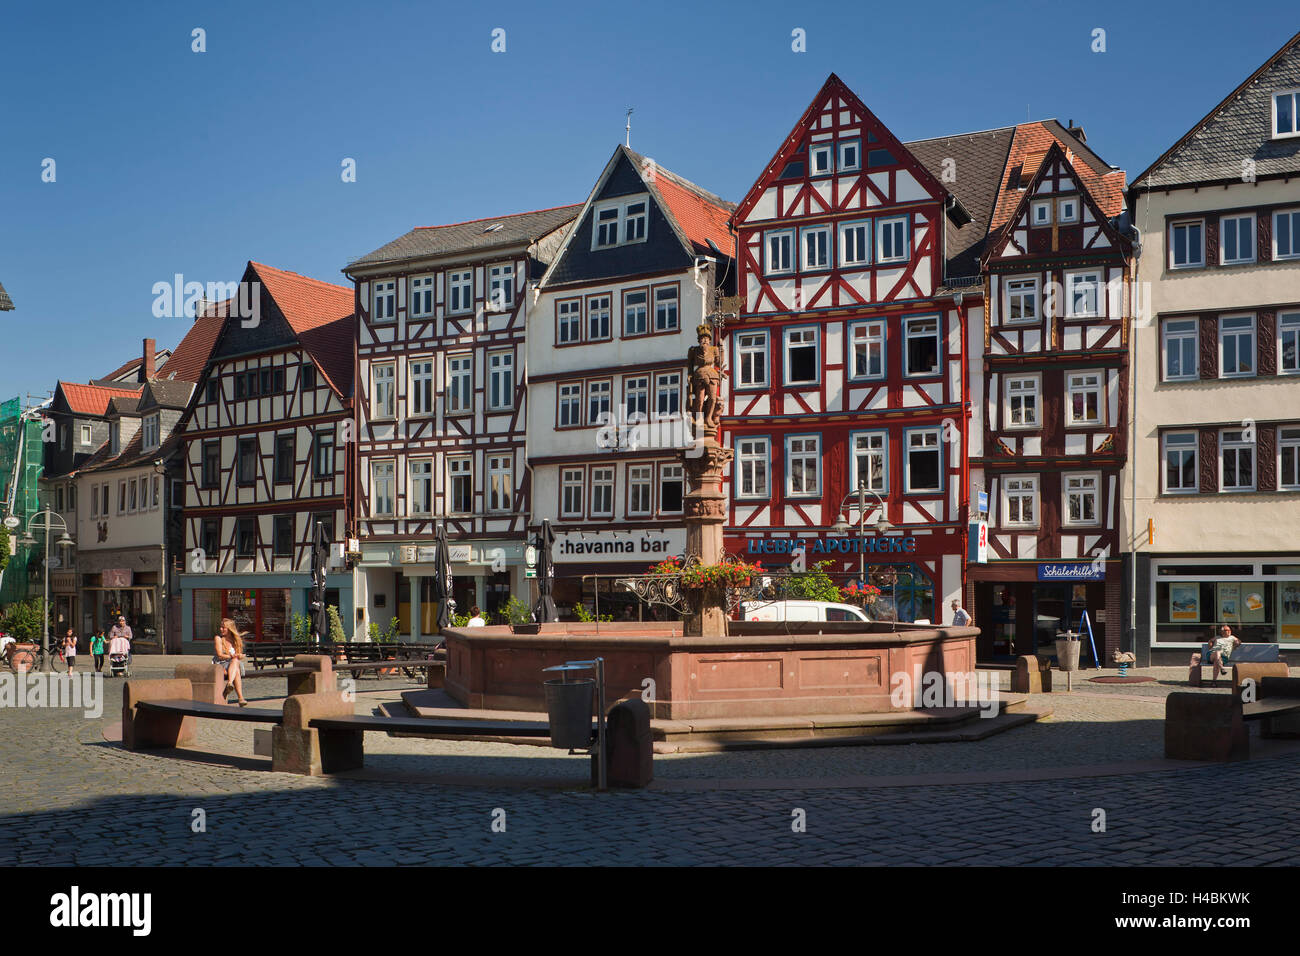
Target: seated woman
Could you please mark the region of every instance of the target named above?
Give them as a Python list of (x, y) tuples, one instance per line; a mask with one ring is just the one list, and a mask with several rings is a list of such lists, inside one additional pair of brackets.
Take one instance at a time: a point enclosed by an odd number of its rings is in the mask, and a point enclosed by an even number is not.
[(226, 618), (221, 621), (219, 633), (214, 638), (214, 652), (213, 662), (223, 667), (226, 685), (222, 696), (228, 696), (232, 689), (236, 692), (239, 706), (248, 706), (242, 691), (242, 672), (244, 656), (243, 636), (232, 619)]
[(1241, 643), (1240, 639), (1234, 636), (1229, 625), (1223, 624), (1219, 631), (1219, 637), (1211, 644), (1210, 653), (1210, 661), (1214, 666), (1213, 679), (1218, 681), (1220, 673), (1228, 673), (1231, 666), (1228, 662), (1232, 653)]

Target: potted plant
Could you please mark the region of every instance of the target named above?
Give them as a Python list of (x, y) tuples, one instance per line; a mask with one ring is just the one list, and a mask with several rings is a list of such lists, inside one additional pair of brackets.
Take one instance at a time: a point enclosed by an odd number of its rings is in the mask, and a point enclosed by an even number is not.
[(860, 585), (855, 581), (841, 589), (841, 596), (845, 602), (866, 607), (873, 605), (882, 593), (879, 587), (869, 584)]

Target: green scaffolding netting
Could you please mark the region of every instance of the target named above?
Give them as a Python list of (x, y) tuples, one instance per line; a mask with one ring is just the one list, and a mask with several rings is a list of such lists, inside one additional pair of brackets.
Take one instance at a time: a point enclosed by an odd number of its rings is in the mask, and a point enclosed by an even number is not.
[(40, 419), (23, 420), (21, 404), (18, 398), (0, 403), (0, 512), (7, 516), (11, 514), (21, 522), (18, 531), (9, 534), (11, 555), (7, 566), (0, 576), (0, 606), (25, 599), (29, 596), (28, 550), (17, 546), (16, 539), (30, 516), (39, 510), (38, 493), (43, 461), (42, 430)]

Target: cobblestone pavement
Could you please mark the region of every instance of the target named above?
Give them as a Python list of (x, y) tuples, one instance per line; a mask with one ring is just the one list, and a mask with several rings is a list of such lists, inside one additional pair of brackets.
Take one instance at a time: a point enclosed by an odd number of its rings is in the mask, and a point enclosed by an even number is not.
[[(1053, 719), (976, 743), (767, 751), (657, 757), (655, 789), (596, 794), (586, 786), (587, 760), (542, 748), (446, 741), (404, 740), (368, 735), (365, 779), (304, 777), (271, 772), (253, 755), (249, 727), (201, 720), (199, 745), (213, 756), (130, 753), (104, 738), (120, 714), (121, 681), (106, 681), (104, 716), (88, 720), (75, 710), (5, 708), (0, 714), (1, 864), (333, 865), (338, 864), (795, 864), (1276, 865), (1300, 863), (1300, 827), (1293, 809), (1300, 782), (1300, 755), (1294, 749), (1246, 763), (999, 783), (963, 781), (962, 774), (1046, 769), (1159, 757), (1164, 695), (1176, 688), (1176, 668), (1144, 670), (1169, 684), (1097, 685), (1076, 679), (1074, 694), (1052, 694)], [(361, 681), (360, 713), (411, 685)], [(881, 779), (906, 774), (943, 774), (942, 784), (886, 787)], [(1198, 823), (1212, 806), (1229, 808), (1211, 840)], [(440, 777), (472, 781), (465, 786), (427, 780), (434, 754)], [(195, 810), (202, 810), (207, 831), (194, 833)], [(1105, 832), (1093, 832), (1098, 809), (1105, 812)], [(139, 667), (135, 676), (164, 676)], [(806, 818), (806, 833), (791, 827)]]

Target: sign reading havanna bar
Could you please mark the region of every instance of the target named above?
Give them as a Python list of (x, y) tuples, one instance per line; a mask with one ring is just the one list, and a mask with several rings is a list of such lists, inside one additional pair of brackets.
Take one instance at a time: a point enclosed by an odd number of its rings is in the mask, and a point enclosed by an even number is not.
[(868, 536), (864, 537), (782, 538), (748, 539), (747, 552), (751, 554), (790, 554), (802, 547), (809, 554), (908, 553), (916, 551), (916, 538), (897, 536)]

